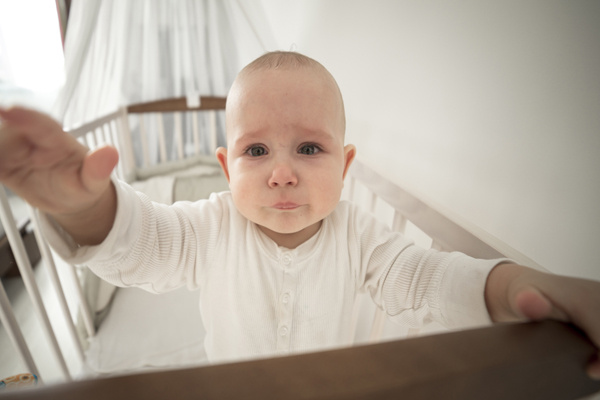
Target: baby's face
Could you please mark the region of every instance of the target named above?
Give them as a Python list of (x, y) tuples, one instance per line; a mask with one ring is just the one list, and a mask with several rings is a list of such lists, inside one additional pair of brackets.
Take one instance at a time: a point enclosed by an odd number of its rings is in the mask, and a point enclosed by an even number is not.
[(227, 124), (228, 148), (217, 150), (217, 156), (228, 178), (234, 203), (240, 212), (280, 245), (288, 247), (296, 247), (317, 232), (323, 219), (333, 211), (339, 201), (343, 184), (343, 179), (355, 153), (354, 145), (344, 146), (344, 127), (341, 100), (336, 87), (322, 72), (304, 68), (299, 70), (281, 69), (255, 71), (238, 80), (229, 94), (227, 109)]

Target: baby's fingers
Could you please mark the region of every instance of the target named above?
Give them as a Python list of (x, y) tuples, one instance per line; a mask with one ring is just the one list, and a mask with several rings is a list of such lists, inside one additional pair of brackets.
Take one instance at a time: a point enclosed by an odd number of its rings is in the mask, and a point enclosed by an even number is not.
[(564, 321), (568, 321), (569, 319), (565, 312), (560, 309), (549, 299), (538, 290), (532, 287), (528, 287), (517, 294), (515, 300), (516, 312), (527, 319), (536, 321), (546, 319), (554, 319)]
[(0, 108), (0, 120), (3, 125), (9, 126), (23, 134), (30, 140), (34, 141), (39, 146), (43, 146), (47, 144), (51, 144), (54, 140), (54, 135), (63, 133), (62, 127), (58, 122), (48, 115), (35, 110), (17, 106), (6, 109)]
[(114, 147), (106, 146), (97, 149), (87, 154), (82, 165), (81, 176), (83, 186), (91, 193), (100, 193), (108, 187), (111, 173), (118, 161), (118, 152)]

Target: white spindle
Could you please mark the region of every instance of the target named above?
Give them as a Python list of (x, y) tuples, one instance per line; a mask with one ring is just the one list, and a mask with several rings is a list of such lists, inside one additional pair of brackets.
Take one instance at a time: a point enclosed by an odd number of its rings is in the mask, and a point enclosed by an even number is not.
[(209, 120), (210, 142), (211, 147), (210, 151), (213, 152), (216, 150), (218, 141), (217, 134), (217, 116), (216, 111), (212, 110), (211, 111), (207, 111), (208, 118)]
[(150, 157), (149, 153), (148, 140), (148, 136), (147, 132), (145, 128), (144, 114), (139, 114), (139, 126), (140, 140), (142, 148), (142, 166), (148, 166)]
[(123, 177), (126, 181), (130, 182), (134, 180), (136, 163), (135, 158), (135, 154), (133, 148), (132, 134), (129, 125), (129, 120), (126, 107), (119, 110), (119, 117), (115, 120), (116, 136), (115, 142), (120, 153), (120, 161)]
[(177, 152), (178, 160), (183, 160), (184, 158), (183, 138), (182, 127), (182, 113), (177, 111), (174, 115), (174, 127), (176, 144), (177, 148)]
[(444, 251), (444, 247), (438, 240), (434, 239), (433, 240), (431, 246), (432, 249), (440, 251)]
[(76, 271), (75, 266), (69, 264), (66, 270), (69, 275), (71, 282), (73, 282), (77, 295), (78, 300), (79, 308), (88, 337), (93, 337), (96, 332), (94, 323), (94, 319), (78, 276)]
[(166, 142), (165, 136), (164, 123), (162, 113), (155, 113), (156, 123), (158, 130), (159, 147), (160, 161), (162, 163), (167, 162), (168, 158), (167, 159)]
[(50, 343), (50, 347), (56, 358), (59, 364), (61, 371), (67, 380), (70, 381), (71, 377), (50, 322), (34, 277), (33, 270), (28, 258), (24, 245), (17, 228), (9, 205), (4, 187), (0, 184), (0, 219), (5, 229), (15, 259), (27, 291), (33, 303), (34, 309), (42, 324), (42, 328)]
[(102, 129), (104, 136), (104, 143), (109, 145), (113, 145), (114, 143), (111, 136), (110, 127), (110, 122), (106, 122), (102, 127)]
[(41, 254), (42, 259), (47, 270), (52, 284), (56, 293), (60, 308), (66, 323), (68, 332), (75, 347), (77, 355), (82, 363), (84, 362), (84, 353), (77, 332), (75, 325), (74, 325), (64, 292), (61, 284), (53, 257), (47, 242), (43, 240), (39, 225), (37, 214), (33, 208), (28, 205), (29, 213), (32, 220), (36, 241)]
[(192, 120), (193, 134), (194, 154), (197, 155), (200, 153), (200, 142), (199, 127), (198, 116), (198, 112), (192, 112)]
[(10, 302), (3, 285), (0, 280), (0, 321), (5, 328), (10, 339), (30, 373), (35, 374), (40, 379), (39, 371), (35, 363), (23, 336), (13, 312)]
[(95, 128), (93, 133), (96, 139), (97, 145), (97, 147), (100, 147), (104, 145), (105, 143), (105, 141), (102, 128), (100, 125), (99, 127)]
[(109, 143), (118, 150), (119, 154), (119, 160), (115, 169), (116, 174), (118, 178), (124, 180), (126, 179), (125, 174), (124, 167), (126, 164), (126, 160), (123, 159), (127, 157), (122, 150), (122, 146), (120, 144), (118, 134), (117, 135), (116, 119), (108, 122), (106, 126), (108, 131), (107, 134), (109, 138)]
[(85, 139), (87, 147), (90, 149), (94, 149), (98, 146), (97, 145), (96, 139), (93, 132), (89, 132), (89, 133), (85, 135)]
[(392, 230), (404, 233), (406, 229), (407, 220), (405, 216), (401, 214), (398, 210), (395, 210), (392, 225)]

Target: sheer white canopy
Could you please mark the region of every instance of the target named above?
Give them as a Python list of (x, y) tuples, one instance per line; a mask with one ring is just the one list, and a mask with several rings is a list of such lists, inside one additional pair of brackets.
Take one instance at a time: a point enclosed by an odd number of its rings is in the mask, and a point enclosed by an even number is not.
[(122, 105), (168, 98), (185, 96), (190, 104), (198, 103), (200, 95), (225, 95), (239, 69), (253, 58), (273, 48), (274, 40), (259, 2), (228, 0), (73, 0), (71, 7), (65, 43), (65, 60), (66, 80), (52, 113), (68, 127), (78, 125), (115, 110)]

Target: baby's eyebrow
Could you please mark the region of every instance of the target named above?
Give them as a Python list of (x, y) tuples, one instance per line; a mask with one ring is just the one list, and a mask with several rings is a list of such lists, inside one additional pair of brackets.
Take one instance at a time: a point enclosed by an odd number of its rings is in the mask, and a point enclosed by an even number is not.
[[(299, 140), (303, 142), (315, 142), (324, 144), (335, 143), (338, 139), (338, 133), (318, 128), (315, 129), (302, 126), (296, 127), (296, 132), (302, 133), (300, 135), (296, 135), (294, 140)], [(245, 147), (251, 144), (260, 143), (266, 140), (269, 140), (269, 135), (261, 130), (251, 130), (247, 131), (238, 132), (232, 139), (230, 145), (233, 147)], [(343, 136), (339, 137), (343, 140)]]
[(250, 132), (248, 133), (243, 133), (239, 134), (232, 139), (234, 140), (231, 140), (231, 145), (235, 146), (240, 144), (245, 146), (252, 143), (256, 143), (260, 142), (264, 140), (264, 135), (262, 135), (256, 132)]
[(326, 130), (318, 129), (302, 128), (302, 130), (306, 133), (306, 137), (309, 139), (317, 140), (318, 139), (320, 141), (324, 140), (329, 141), (334, 141), (336, 138), (337, 134)]
[(343, 144), (344, 140), (344, 137), (335, 133), (320, 133), (317, 135), (306, 135), (304, 142), (314, 142), (323, 145), (328, 146), (332, 146), (340, 142)]

